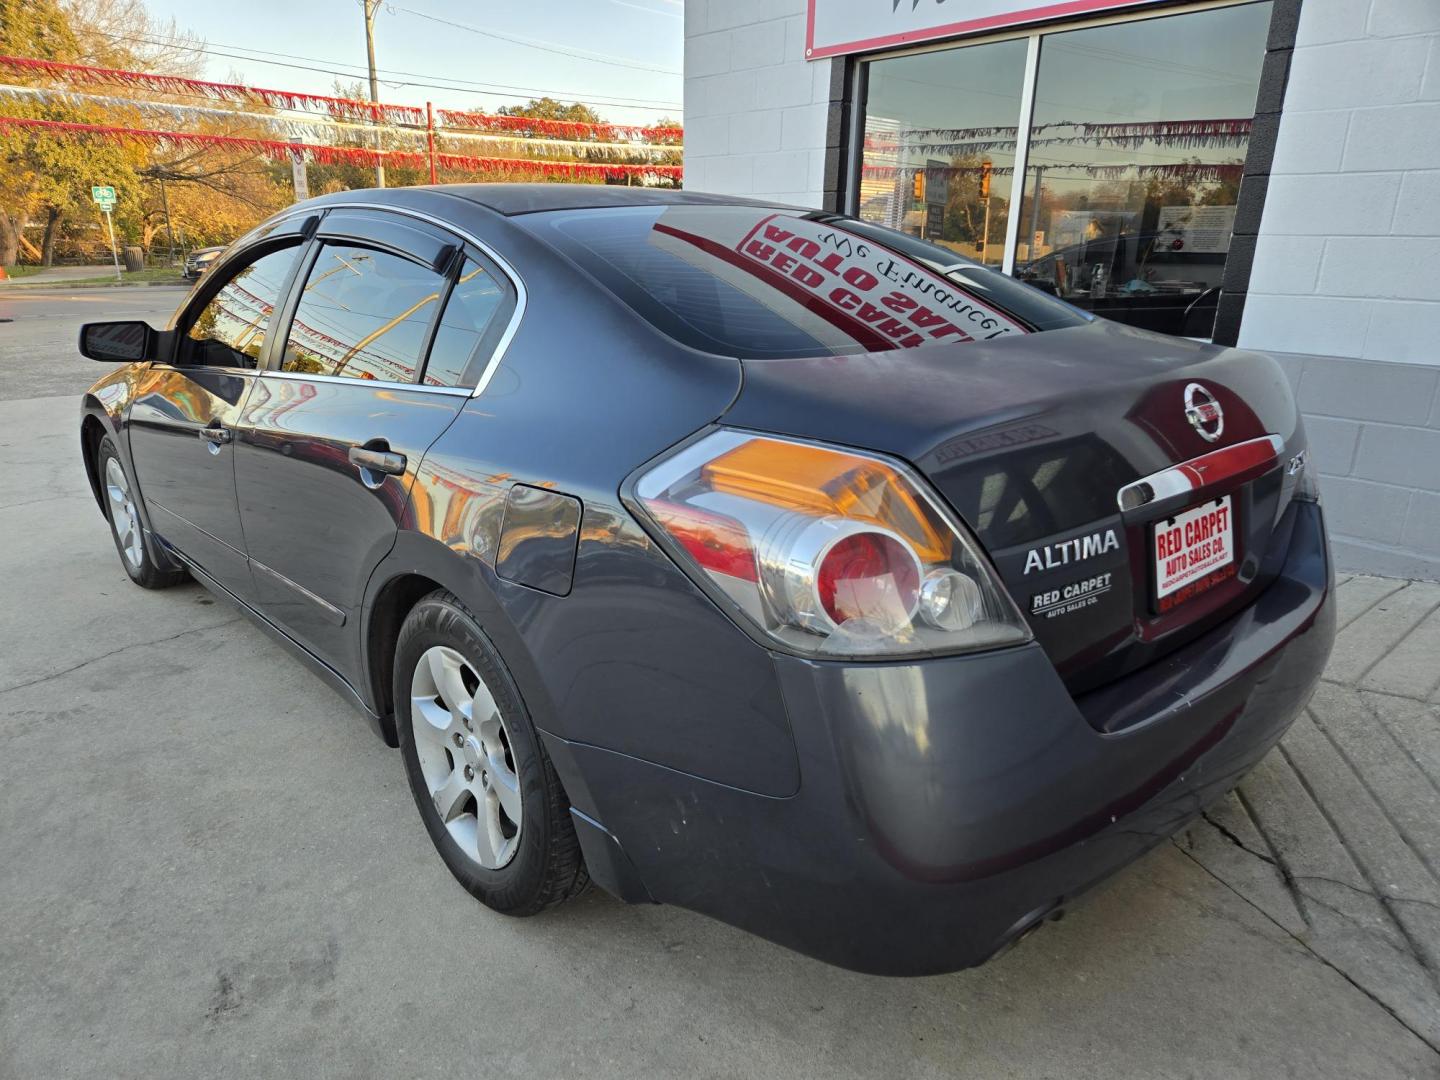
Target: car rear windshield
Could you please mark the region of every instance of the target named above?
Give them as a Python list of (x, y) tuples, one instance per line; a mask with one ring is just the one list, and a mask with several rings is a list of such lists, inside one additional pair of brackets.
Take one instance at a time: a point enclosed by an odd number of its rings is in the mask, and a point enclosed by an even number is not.
[(957, 342), (990, 340), (1079, 325), (1090, 316), (1033, 288), (921, 239), (844, 216), (750, 206), (680, 204), (560, 211), (521, 216), (515, 219), (548, 241), (659, 330), (693, 349), (745, 358), (777, 358), (866, 352)]

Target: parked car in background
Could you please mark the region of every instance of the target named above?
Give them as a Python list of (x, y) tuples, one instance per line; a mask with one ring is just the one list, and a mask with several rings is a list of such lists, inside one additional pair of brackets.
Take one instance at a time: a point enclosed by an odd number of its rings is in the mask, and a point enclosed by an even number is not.
[(1291, 387), (1273, 358), (1110, 323), (923, 241), (841, 215), (679, 191), (600, 186), (496, 185), (338, 193), (291, 207), (227, 249), (163, 332), (131, 321), (87, 325), (82, 353), (120, 363), (84, 396), (79, 426), (86, 470), (128, 576), (146, 588), (194, 578), (241, 608), (347, 698), (400, 754), (421, 818), (450, 872), (498, 912), (531, 915), (596, 882), (625, 901), (678, 903), (844, 967), (885, 974), (933, 974), (983, 962), (1219, 800), (1272, 747), (1307, 700), (1332, 647), (1336, 611), (1323, 516)]
[(185, 261), (183, 273), (185, 278), (189, 280), (197, 280), (212, 266), (217, 258), (227, 249), (223, 246), (217, 246), (198, 249), (191, 252)]

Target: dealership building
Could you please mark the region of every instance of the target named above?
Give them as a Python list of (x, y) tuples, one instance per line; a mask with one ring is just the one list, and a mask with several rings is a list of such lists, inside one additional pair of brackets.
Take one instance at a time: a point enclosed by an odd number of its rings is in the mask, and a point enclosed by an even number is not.
[(1303, 409), (1340, 567), (1440, 580), (1440, 0), (1219, 0), (1197, 3), (1114, 0), (685, 0), (685, 186), (839, 211), (912, 233), (1104, 316), (1130, 324), (1279, 354)]

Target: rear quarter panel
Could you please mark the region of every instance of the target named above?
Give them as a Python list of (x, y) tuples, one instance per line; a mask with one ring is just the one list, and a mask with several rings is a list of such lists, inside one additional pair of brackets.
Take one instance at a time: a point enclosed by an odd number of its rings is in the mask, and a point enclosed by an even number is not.
[[(422, 572), (452, 589), (469, 605), (504, 657), (538, 726), (567, 740), (602, 747), (744, 789), (778, 796), (797, 790), (798, 766), (772, 660), (711, 603), (651, 541), (620, 504), (619, 487), (629, 472), (722, 414), (740, 390), (739, 362), (688, 351), (651, 329), (585, 275), (523, 230), (479, 210), (472, 219), (456, 222), (491, 244), (519, 270), (529, 296), (520, 328), (481, 397), (472, 399), (424, 458), (412, 490), (409, 521), (367, 591), (372, 600), (397, 575)], [(507, 494), (517, 482), (578, 498), (583, 507), (572, 588), (564, 598), (498, 578), (495, 569)]]

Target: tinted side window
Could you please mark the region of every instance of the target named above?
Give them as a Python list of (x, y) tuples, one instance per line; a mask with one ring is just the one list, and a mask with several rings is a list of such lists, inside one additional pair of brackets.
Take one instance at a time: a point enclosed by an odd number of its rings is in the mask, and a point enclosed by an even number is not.
[(356, 246), (324, 245), (308, 275), (287, 339), (281, 367), (284, 371), (396, 382), (413, 382), (420, 366), (427, 333), (447, 282), (431, 269), (395, 255)]
[(263, 348), (275, 305), (279, 302), (280, 291), (297, 255), (298, 248), (293, 246), (268, 253), (236, 272), (205, 305), (190, 325), (180, 348), (178, 360), (181, 364), (254, 369)]
[(466, 387), (474, 387), (490, 355), (490, 349), (480, 350), (481, 344), (501, 311), (507, 308), (507, 289), (485, 268), (467, 258), (445, 309), (431, 349), (423, 381), (428, 385)]

